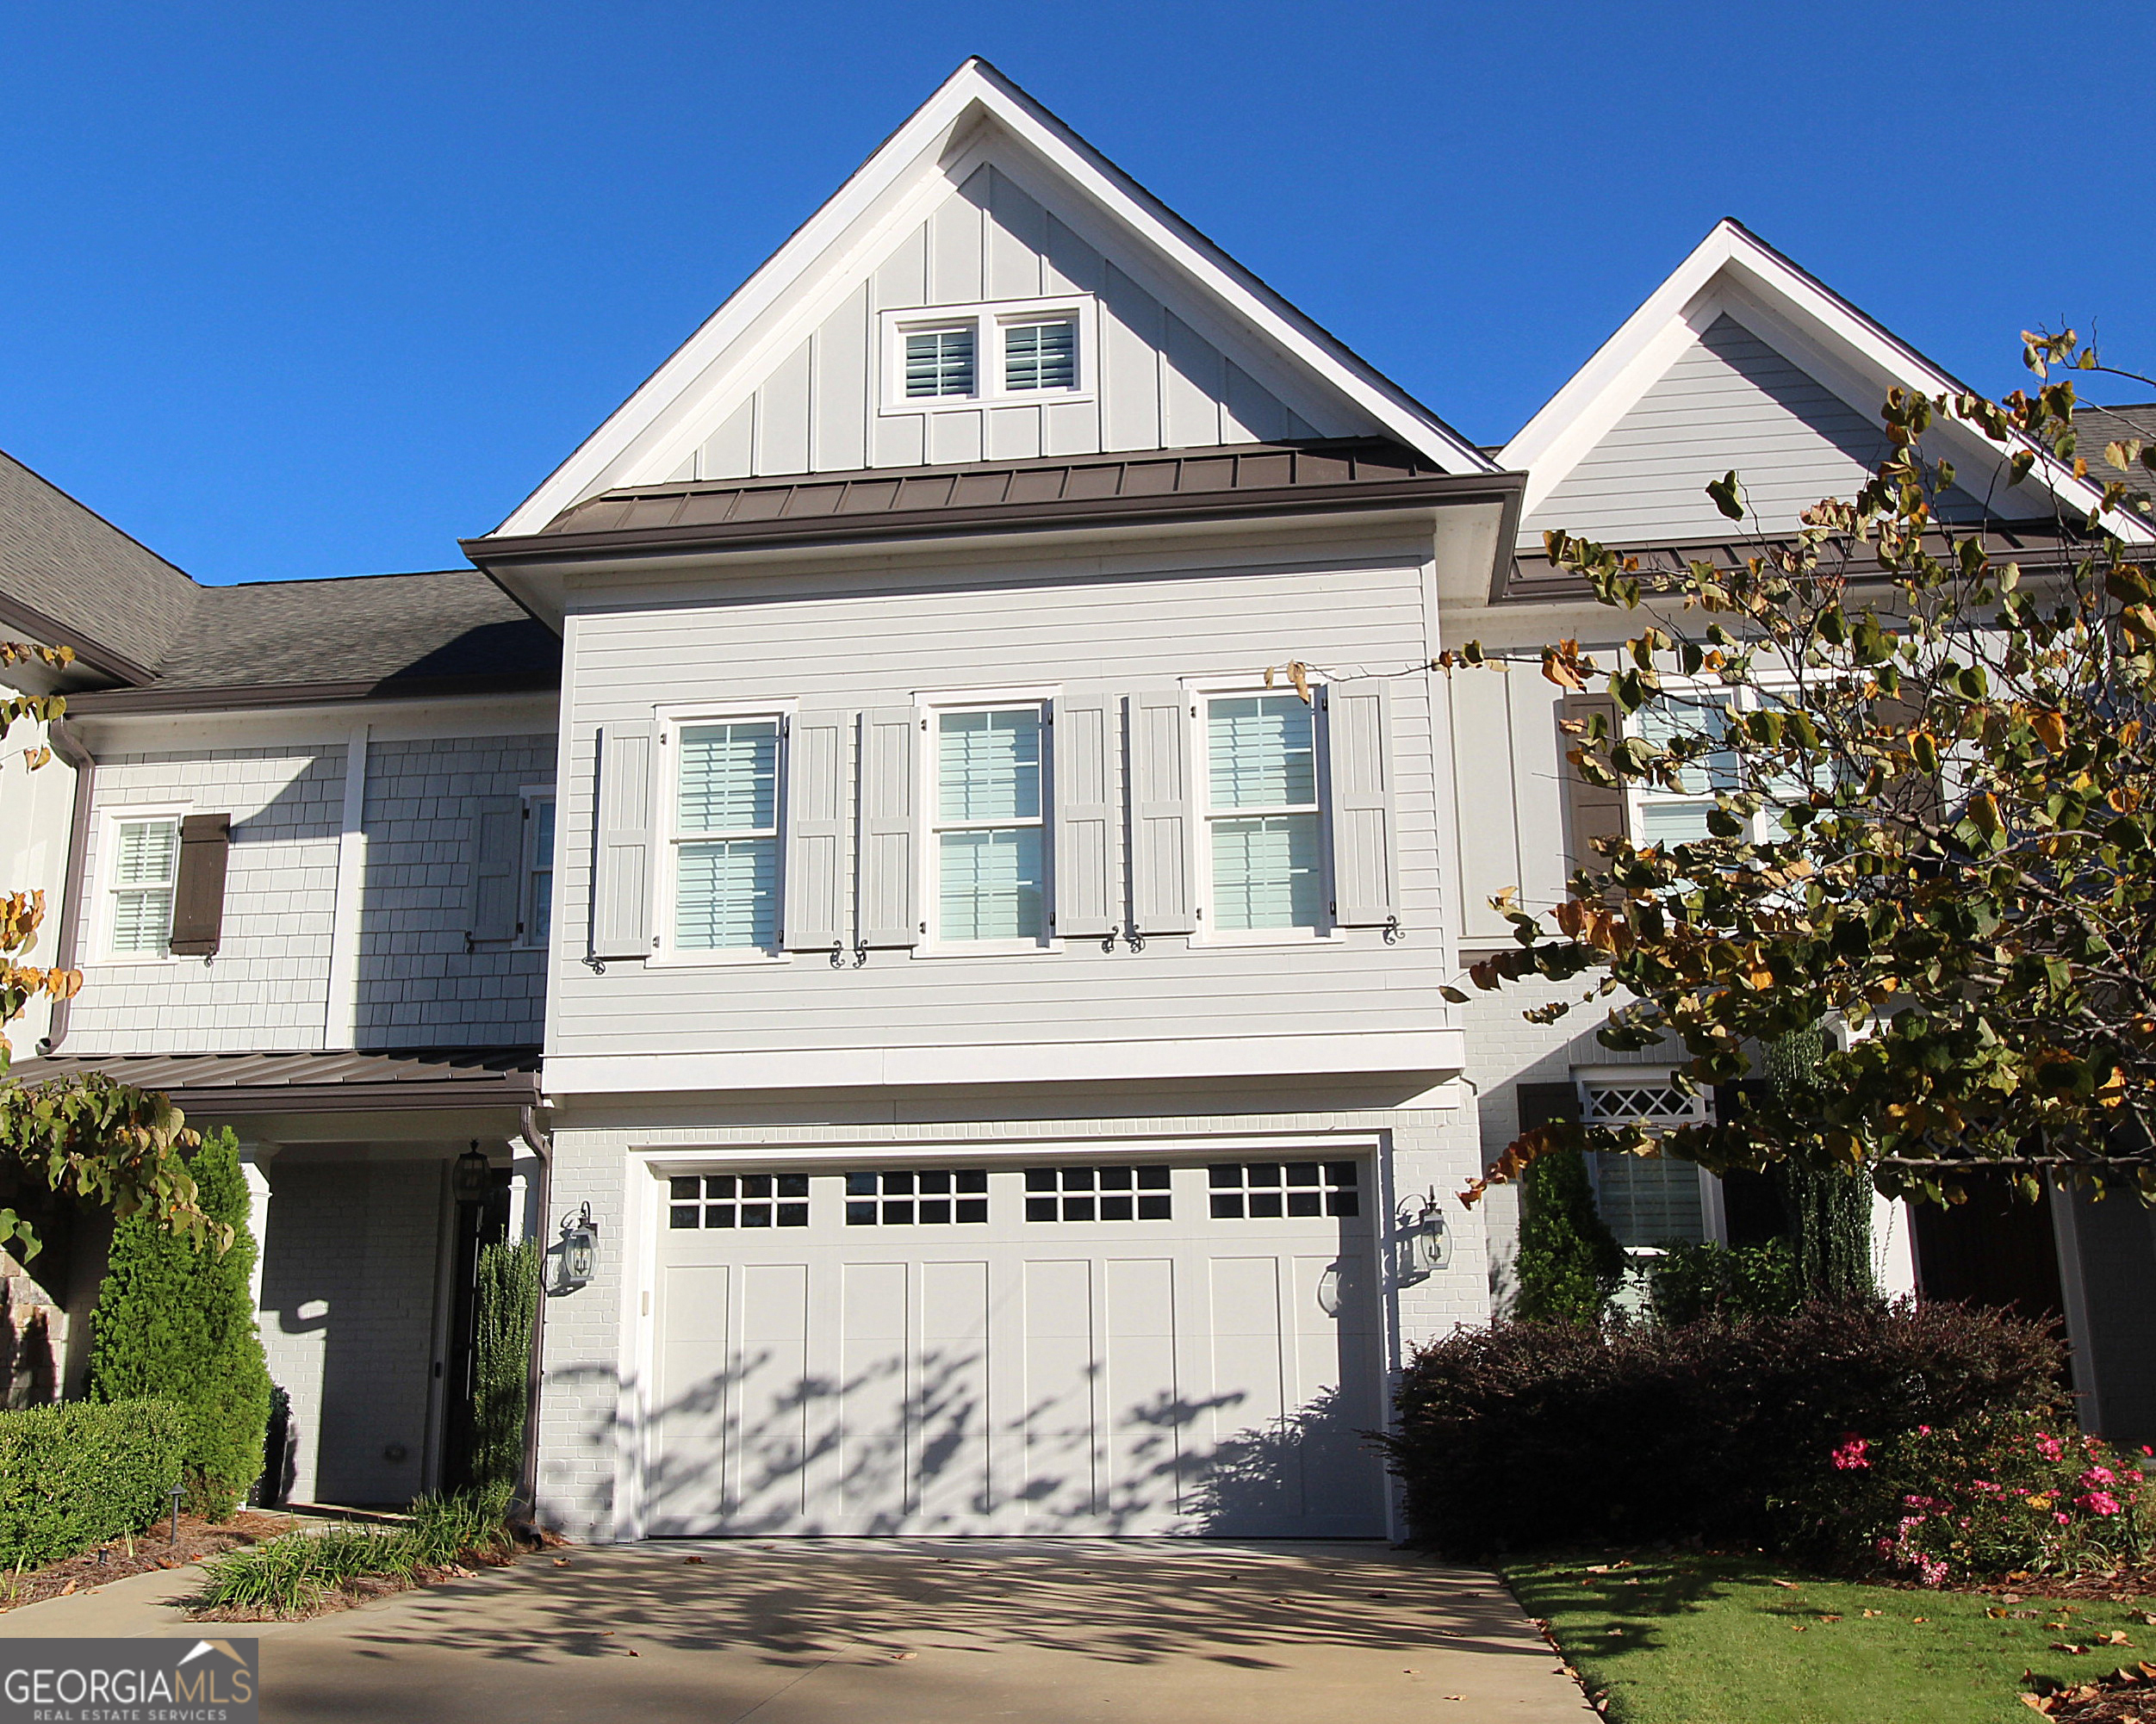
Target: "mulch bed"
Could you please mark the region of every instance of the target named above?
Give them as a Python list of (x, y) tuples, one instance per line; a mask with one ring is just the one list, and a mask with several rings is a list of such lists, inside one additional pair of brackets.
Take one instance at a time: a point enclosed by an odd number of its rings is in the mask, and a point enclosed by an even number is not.
[(181, 1515), (177, 1541), (171, 1537), (171, 1522), (164, 1521), (129, 1539), (113, 1540), (84, 1553), (19, 1576), (0, 1572), (0, 1611), (53, 1597), (94, 1591), (109, 1583), (136, 1574), (183, 1566), (239, 1546), (252, 1543), (291, 1530), (297, 1523), (289, 1516), (243, 1510), (229, 1522), (213, 1523), (196, 1516)]

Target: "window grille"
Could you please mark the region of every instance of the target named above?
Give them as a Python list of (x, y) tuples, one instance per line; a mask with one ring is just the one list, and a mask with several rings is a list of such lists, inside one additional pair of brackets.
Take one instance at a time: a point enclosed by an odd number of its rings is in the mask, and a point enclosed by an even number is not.
[(950, 329), (908, 332), (904, 338), (905, 369), (904, 388), (908, 399), (970, 396), (975, 394), (975, 330), (969, 326)]
[(1004, 331), (1004, 387), (1010, 392), (1073, 389), (1077, 381), (1077, 325), (1072, 319), (1011, 324)]
[(853, 1172), (846, 1176), (846, 1220), (848, 1226), (984, 1224), (988, 1220), (987, 1174), (980, 1169), (923, 1169)]
[(809, 1222), (809, 1175), (798, 1173), (676, 1176), (669, 1180), (669, 1227), (673, 1229), (746, 1229), (807, 1226)]
[(936, 794), (937, 938), (950, 942), (1039, 940), (1044, 930), (1045, 852), (1042, 814), (1041, 708), (1033, 705), (1020, 708), (945, 711), (937, 714)]
[(1170, 1169), (1162, 1166), (1037, 1168), (1025, 1170), (1027, 1222), (1080, 1222), (1171, 1219)]
[(1314, 706), (1293, 694), (1213, 697), (1205, 704), (1206, 799), (1215, 927), (1229, 931), (1318, 927), (1324, 905)]
[(674, 945), (682, 950), (771, 949), (776, 945), (779, 919), (779, 842), (777, 822), (780, 725), (776, 717), (684, 725), (679, 732), (674, 842), (675, 858)]
[(1213, 1219), (1271, 1219), (1283, 1217), (1354, 1217), (1359, 1213), (1358, 1169), (1356, 1162), (1321, 1163), (1217, 1164), (1208, 1168), (1209, 1207)]

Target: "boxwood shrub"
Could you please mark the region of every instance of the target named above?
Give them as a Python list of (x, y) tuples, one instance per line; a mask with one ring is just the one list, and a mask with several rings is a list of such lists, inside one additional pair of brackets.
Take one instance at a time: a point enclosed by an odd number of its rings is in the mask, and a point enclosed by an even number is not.
[(1939, 1303), (1808, 1304), (1792, 1315), (1721, 1314), (1684, 1324), (1507, 1322), (1441, 1337), (1420, 1351), (1401, 1376), (1388, 1447), (1414, 1537), (1458, 1555), (1612, 1541), (1706, 1541), (1759, 1545), (1774, 1541), (1780, 1504), (1808, 1488), (1837, 1441), (1852, 1430), (1876, 1439), (1995, 1413), (2058, 1407), (2064, 1351), (2047, 1327), (2002, 1312)]
[(187, 1409), (164, 1400), (136, 1400), (100, 1404), (84, 1403), (0, 1411), (0, 1570), (29, 1569), (71, 1556), (97, 1543), (146, 1528), (170, 1508), (169, 1492), (179, 1480), (194, 1423)]

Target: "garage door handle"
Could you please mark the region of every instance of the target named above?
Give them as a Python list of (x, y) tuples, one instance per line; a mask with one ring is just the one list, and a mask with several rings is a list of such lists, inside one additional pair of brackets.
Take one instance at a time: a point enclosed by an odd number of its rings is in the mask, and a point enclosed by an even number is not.
[(1340, 1307), (1339, 1287), (1340, 1276), (1338, 1265), (1329, 1267), (1320, 1278), (1317, 1287), (1317, 1301), (1327, 1317), (1338, 1317)]

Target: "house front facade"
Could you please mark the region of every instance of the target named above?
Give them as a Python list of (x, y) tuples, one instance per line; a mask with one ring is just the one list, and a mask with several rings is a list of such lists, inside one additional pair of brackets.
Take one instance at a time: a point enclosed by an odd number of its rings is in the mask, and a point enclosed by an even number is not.
[[(1452, 1200), (1534, 1108), (1672, 1109), (1671, 1061), (1601, 1054), (1579, 1025), (1529, 1026), (1512, 996), (1459, 1008), (1442, 992), (1502, 931), (1488, 895), (1554, 902), (1569, 856), (1614, 816), (1674, 832), (1686, 808), (1602, 809), (1566, 781), (1558, 698), (1528, 660), (1542, 639), (1617, 633), (1535, 562), (1543, 524), (1670, 547), (1699, 540), (1687, 493), (1734, 464), (1811, 501), (1862, 468), (1867, 325), (1793, 311), (1793, 265), (1720, 228), (1624, 355), (1604, 354), (1507, 450), (1471, 445), (1182, 222), (990, 67), (971, 61), (504, 523), (448, 572), (213, 589), (144, 568), (111, 528), (27, 479), (10, 533), (72, 533), (34, 584), (0, 582), (16, 633), (92, 639), (147, 605), (163, 632), (76, 669), (45, 797), (56, 947), (88, 980), (16, 1076), (95, 1068), (173, 1093), (194, 1120), (238, 1132), (256, 1190), (264, 1346), (291, 1405), (294, 1500), (395, 1502), (459, 1475), (475, 1250), (506, 1233), (549, 1243), (530, 1469), (541, 1515), (576, 1537), (936, 1533), (1383, 1536), (1401, 1530), (1374, 1451), (1390, 1375), (1417, 1343), (1503, 1306), (1510, 1212)], [(1605, 1169), (1602, 1202), (1632, 1243), (1741, 1234), (1728, 1194), (1687, 1167)], [(1446, 676), (1432, 661), (1469, 637), (1522, 655), (1512, 671)], [(69, 1248), (94, 1289), (96, 1219), (76, 1219)]]

